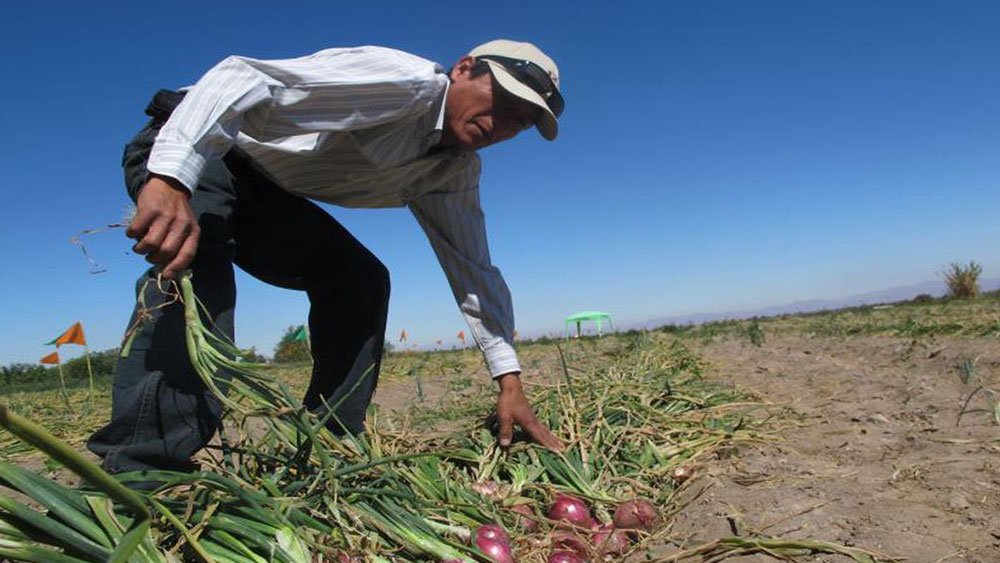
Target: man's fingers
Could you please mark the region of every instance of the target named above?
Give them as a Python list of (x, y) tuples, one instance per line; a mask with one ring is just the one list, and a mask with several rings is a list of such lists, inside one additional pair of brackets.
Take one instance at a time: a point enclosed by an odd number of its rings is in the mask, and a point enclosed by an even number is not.
[(534, 437), (535, 442), (553, 451), (560, 452), (564, 451), (564, 445), (562, 441), (550, 431), (542, 426), (543, 430), (541, 435)]
[(139, 254), (149, 255), (159, 252), (168, 233), (164, 221), (160, 220), (153, 223), (133, 247), (133, 251)]
[(189, 266), (193, 260), (196, 254), (199, 238), (199, 233), (198, 229), (194, 229), (187, 237), (174, 258), (164, 269), (162, 273), (167, 279), (174, 279), (178, 274)]
[(499, 421), (499, 442), (502, 447), (507, 447), (511, 445), (513, 438), (513, 421), (512, 417), (503, 413), (499, 413), (498, 419)]
[(561, 451), (563, 448), (562, 442), (546, 427), (540, 423), (532, 411), (531, 414), (524, 420), (520, 421), (520, 425), (525, 432), (530, 436), (535, 443), (552, 450)]
[(150, 211), (138, 210), (126, 231), (126, 237), (134, 239), (141, 239), (146, 233), (157, 214)]
[(174, 260), (191, 234), (193, 226), (189, 223), (179, 222), (174, 222), (159, 246), (148, 258), (154, 263), (165, 265)]

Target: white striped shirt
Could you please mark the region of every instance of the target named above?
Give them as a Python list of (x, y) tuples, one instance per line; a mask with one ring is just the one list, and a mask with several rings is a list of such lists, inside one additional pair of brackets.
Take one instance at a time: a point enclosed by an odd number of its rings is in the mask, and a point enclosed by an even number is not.
[(514, 325), (511, 296), (500, 272), (491, 262), (479, 196), (480, 161), (477, 154), (446, 151), (426, 154), (440, 139), (449, 80), (439, 64), (396, 50), (370, 46), (329, 50), (295, 59), (265, 61), (231, 56), (212, 68), (191, 88), (158, 135), (147, 165), (151, 172), (172, 177), (194, 190), (207, 160), (223, 156), (234, 144), (250, 154), (287, 192), (346, 207), (409, 207), (425, 232), (445, 272), (455, 297), (493, 377), (521, 370), (512, 344)]

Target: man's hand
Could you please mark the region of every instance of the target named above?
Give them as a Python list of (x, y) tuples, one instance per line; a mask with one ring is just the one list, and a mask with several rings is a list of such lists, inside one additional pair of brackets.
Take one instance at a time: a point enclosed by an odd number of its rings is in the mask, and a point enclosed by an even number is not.
[(564, 448), (562, 442), (546, 427), (539, 422), (530, 404), (524, 394), (518, 372), (513, 372), (500, 376), (497, 380), (500, 386), (500, 392), (497, 402), (497, 417), (499, 425), (499, 440), (501, 446), (506, 447), (512, 443), (514, 424), (519, 425), (526, 434), (535, 442), (554, 451), (560, 451)]
[(191, 264), (196, 252), (200, 233), (200, 229), (189, 204), (190, 192), (175, 179), (163, 176), (152, 175), (139, 193), (137, 200), (137, 212), (126, 232), (127, 237), (139, 240), (132, 249), (137, 253), (145, 255), (147, 261), (161, 267), (163, 276), (171, 280)]

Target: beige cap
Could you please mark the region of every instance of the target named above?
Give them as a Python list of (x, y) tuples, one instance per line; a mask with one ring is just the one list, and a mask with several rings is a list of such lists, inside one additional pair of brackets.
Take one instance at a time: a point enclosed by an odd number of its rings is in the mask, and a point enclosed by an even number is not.
[(546, 140), (554, 140), (558, 133), (558, 116), (562, 113), (563, 101), (559, 88), (560, 81), (558, 68), (553, 60), (531, 43), (499, 39), (481, 45), (473, 49), (469, 54), (477, 59), (486, 61), (497, 83), (509, 93), (532, 103), (542, 109), (541, 115), (535, 127)]

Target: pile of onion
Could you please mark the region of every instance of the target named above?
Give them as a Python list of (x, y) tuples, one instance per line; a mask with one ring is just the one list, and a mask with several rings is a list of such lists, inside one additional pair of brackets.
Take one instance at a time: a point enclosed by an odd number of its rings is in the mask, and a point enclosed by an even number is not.
[[(559, 494), (548, 511), (548, 518), (571, 525), (573, 529), (556, 531), (551, 537), (552, 550), (547, 563), (583, 563), (593, 556), (600, 559), (623, 555), (628, 551), (631, 540), (629, 533), (653, 530), (660, 522), (660, 513), (649, 501), (636, 499), (622, 503), (615, 512), (611, 523), (600, 523), (594, 519), (590, 510), (583, 501), (569, 495)], [(583, 533), (580, 528), (587, 529)], [(589, 536), (589, 543), (585, 540)]]
[[(615, 511), (612, 522), (602, 523), (595, 519), (590, 509), (583, 500), (567, 494), (557, 494), (546, 515), (562, 527), (550, 536), (552, 550), (547, 563), (583, 563), (593, 558), (600, 559), (624, 555), (628, 550), (631, 542), (630, 533), (653, 530), (660, 522), (660, 512), (647, 500), (635, 499), (624, 502)], [(503, 528), (495, 524), (486, 524), (477, 529), (473, 538), (474, 545), (494, 563), (514, 563), (509, 536)], [(530, 505), (521, 503), (510, 506), (508, 510), (517, 513), (517, 526), (528, 533), (534, 532), (540, 526)], [(474, 484), (475, 491), (487, 497), (496, 497), (500, 491), (496, 482), (488, 481)]]

